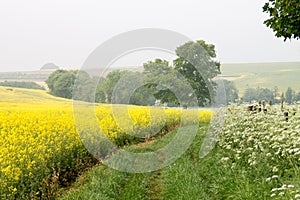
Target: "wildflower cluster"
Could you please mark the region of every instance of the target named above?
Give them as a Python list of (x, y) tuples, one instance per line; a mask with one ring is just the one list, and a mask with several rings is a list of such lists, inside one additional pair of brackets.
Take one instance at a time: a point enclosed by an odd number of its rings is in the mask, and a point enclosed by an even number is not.
[[(252, 111), (248, 111), (245, 106), (232, 105), (228, 107), (222, 132), (219, 137), (218, 145), (226, 152), (220, 160), (234, 170), (238, 164), (244, 169), (248, 169), (254, 171), (259, 171), (263, 172), (262, 176), (266, 176), (265, 181), (270, 187), (270, 197), (281, 199), (286, 198), (291, 199), (300, 197), (299, 186), (300, 150), (300, 115), (298, 105), (289, 106), (285, 106), (283, 111), (279, 106), (268, 106), (265, 112)], [(289, 114), (288, 120), (284, 115), (287, 111)]]

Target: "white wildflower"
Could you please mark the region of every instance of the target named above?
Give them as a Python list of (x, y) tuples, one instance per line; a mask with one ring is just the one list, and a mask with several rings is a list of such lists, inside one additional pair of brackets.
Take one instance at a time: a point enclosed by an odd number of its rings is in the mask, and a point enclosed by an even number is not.
[(269, 196), (271, 197), (275, 197), (277, 195), (274, 193)]
[(280, 176), (276, 175), (274, 175), (273, 174), (272, 179), (278, 178)]
[(272, 171), (274, 172), (278, 172), (278, 168), (276, 167), (277, 166), (273, 167)]
[(281, 192), (277, 195), (282, 196), (286, 193), (282, 192)]

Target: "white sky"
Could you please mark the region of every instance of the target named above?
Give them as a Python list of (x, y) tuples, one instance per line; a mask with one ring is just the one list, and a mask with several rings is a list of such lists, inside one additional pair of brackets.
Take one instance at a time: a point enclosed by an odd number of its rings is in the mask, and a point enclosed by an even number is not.
[[(46, 0), (18, 0), (0, 0), (0, 71), (15, 71), (36, 70), (46, 63), (51, 62), (63, 68), (77, 68), (81, 66), (89, 54), (100, 44), (111, 37), (126, 31), (141, 28), (161, 28), (176, 31), (185, 35), (194, 40), (202, 39), (216, 45), (217, 55), (221, 63), (252, 62), (269, 62), (300, 61), (300, 40), (295, 40), (283, 42), (282, 38), (275, 38), (274, 33), (262, 23), (267, 16), (262, 11), (262, 6), (267, 0), (159, 0), (146, 1), (142, 0), (106, 0)], [(130, 56), (117, 64), (132, 65), (138, 65), (142, 62), (135, 60), (135, 56)]]

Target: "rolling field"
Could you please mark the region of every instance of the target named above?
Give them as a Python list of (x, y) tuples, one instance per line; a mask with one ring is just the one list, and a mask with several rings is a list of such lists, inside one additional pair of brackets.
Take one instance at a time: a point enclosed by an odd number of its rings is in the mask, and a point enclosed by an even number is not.
[[(82, 133), (76, 130), (82, 130), (88, 133), (94, 133), (92, 127), (77, 128), (80, 126), (85, 126), (90, 124), (87, 118), (84, 124), (75, 125), (73, 115), (72, 101), (54, 97), (48, 94), (44, 91), (35, 90), (0, 87), (0, 160), (0, 199), (51, 199), (55, 197), (61, 187), (69, 186), (83, 170), (97, 163), (97, 161), (87, 150), (81, 141)], [(181, 112), (186, 113), (185, 124), (194, 123), (195, 120), (206, 122), (210, 120), (212, 112), (200, 111), (185, 111), (133, 106), (117, 105), (117, 114), (113, 113), (111, 105), (104, 105), (96, 104), (95, 109), (96, 117), (98, 126), (101, 127), (102, 133), (116, 145), (120, 147), (143, 141), (146, 139), (133, 136), (142, 132), (148, 134), (160, 127), (160, 133), (165, 134), (179, 125), (180, 121)], [(86, 136), (83, 140), (93, 142), (94, 137), (91, 139)], [(90, 107), (92, 104), (84, 103), (80, 104)], [(162, 114), (166, 117), (162, 118)]]
[(236, 86), (239, 91), (239, 95), (243, 94), (244, 90), (248, 87), (254, 88), (259, 87), (269, 88), (273, 90), (276, 85), (280, 91), (285, 92), (289, 86), (296, 91), (300, 91), (300, 83), (299, 79), (300, 75), (300, 62), (287, 62), (285, 63), (255, 63), (229, 64), (222, 64), (221, 67), (222, 76), (226, 79), (234, 82)]
[[(266, 112), (247, 111), (247, 105), (231, 105), (227, 107), (223, 125), (211, 140), (217, 142), (206, 157), (200, 157), (203, 140), (206, 136), (210, 120), (214, 115), (218, 121), (218, 115), (208, 111), (165, 109), (137, 106), (98, 104), (79, 102), (84, 108), (94, 106), (95, 115), (97, 124), (103, 132), (95, 134), (94, 126), (89, 126), (90, 118), (83, 118), (83, 124), (75, 124), (72, 101), (51, 96), (46, 91), (0, 87), (0, 199), (59, 199), (63, 200), (100, 199), (238, 199), (276, 199), (281, 200), (300, 199), (300, 110), (299, 105), (265, 106)], [(102, 133), (115, 145), (120, 149), (137, 153), (154, 152), (168, 145), (177, 137), (178, 127), (182, 126), (182, 134), (188, 138), (191, 133), (190, 124), (199, 124), (199, 129), (189, 148), (173, 163), (156, 171), (144, 173), (137, 173), (121, 172), (108, 167), (102, 163), (118, 158), (115, 153), (107, 159), (97, 161), (85, 147), (86, 141), (93, 145), (99, 145), (99, 141), (93, 144), (94, 139), (102, 138)], [(158, 136), (147, 140), (147, 135), (159, 130)], [(97, 153), (107, 155), (106, 149), (96, 149)], [(284, 116), (284, 112), (288, 113), (288, 120)], [(187, 117), (181, 119), (182, 114)], [(166, 118), (161, 117), (162, 113)]]

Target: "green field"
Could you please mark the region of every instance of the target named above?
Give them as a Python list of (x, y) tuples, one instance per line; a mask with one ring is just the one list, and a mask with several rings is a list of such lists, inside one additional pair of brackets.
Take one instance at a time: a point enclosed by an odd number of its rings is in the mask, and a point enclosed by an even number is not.
[(286, 91), (288, 87), (292, 87), (292, 89), (298, 92), (300, 91), (300, 83), (299, 79), (300, 75), (300, 62), (284, 62), (280, 63), (252, 63), (230, 64), (222, 64), (221, 67), (222, 76), (226, 79), (232, 81), (236, 84), (237, 89), (239, 90), (239, 94), (243, 94), (244, 90), (249, 87), (253, 88), (259, 87), (272, 89), (276, 86), (278, 87), (279, 91), (284, 92)]
[[(180, 199), (184, 200), (215, 199), (249, 200), (258, 199), (266, 199), (287, 200), (300, 198), (300, 184), (299, 179), (300, 169), (299, 160), (300, 151), (299, 146), (300, 142), (297, 129), (300, 117), (298, 107), (284, 107), (287, 111), (296, 113), (287, 124), (277, 106), (269, 108), (269, 114), (261, 113), (250, 113), (242, 106), (229, 106), (223, 129), (219, 136), (217, 144), (205, 158), (200, 158), (199, 154), (204, 137), (208, 128), (208, 124), (201, 124), (195, 139), (189, 149), (177, 160), (173, 164), (154, 172), (133, 174), (117, 171), (102, 165), (95, 167), (82, 175), (74, 186), (63, 193), (59, 200), (117, 199), (122, 200), (132, 199), (139, 200), (159, 200)], [(163, 137), (146, 144), (128, 147), (126, 151), (143, 152), (154, 151), (167, 145), (176, 135), (176, 130)], [(190, 134), (187, 128), (184, 134)]]

